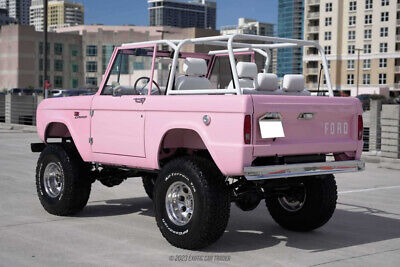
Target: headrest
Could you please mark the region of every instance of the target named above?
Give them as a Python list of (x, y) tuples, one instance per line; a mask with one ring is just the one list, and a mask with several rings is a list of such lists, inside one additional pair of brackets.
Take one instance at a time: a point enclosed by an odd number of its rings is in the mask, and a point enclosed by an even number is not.
[(238, 77), (241, 78), (248, 78), (255, 79), (257, 76), (257, 67), (256, 63), (246, 62), (239, 62), (238, 64), (237, 62), (237, 67)]
[(259, 73), (257, 77), (258, 84), (257, 91), (274, 91), (278, 89), (279, 85), (279, 80), (276, 74), (268, 73)]
[(207, 65), (205, 60), (204, 59), (194, 58), (186, 58), (184, 62), (183, 69), (184, 74), (188, 76), (205, 76), (207, 73)]
[(285, 75), (283, 79), (282, 88), (283, 91), (290, 92), (299, 92), (304, 91), (305, 87), (305, 79), (303, 75), (299, 74), (300, 75)]

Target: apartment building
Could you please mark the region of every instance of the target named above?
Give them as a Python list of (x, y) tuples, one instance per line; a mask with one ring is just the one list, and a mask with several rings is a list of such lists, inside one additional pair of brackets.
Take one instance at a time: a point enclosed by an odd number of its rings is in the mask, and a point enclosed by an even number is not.
[[(303, 39), (303, 19), (304, 7), (303, 0), (279, 0), (278, 11), (278, 37), (284, 38), (299, 39)], [(278, 52), (277, 73), (279, 77), (282, 77), (286, 74), (302, 74), (302, 64), (303, 48), (286, 48), (284, 49), (279, 49)]]
[[(42, 88), (44, 80), (43, 77), (43, 57), (44, 52), (43, 37), (42, 33), (35, 31), (34, 26), (16, 25), (1, 26), (0, 33), (0, 88), (24, 88), (29, 87)], [(53, 87), (50, 88), (78, 88), (84, 85), (82, 59), (82, 37), (78, 35), (66, 34), (49, 33), (48, 38), (48, 75), (47, 79)]]
[(149, 17), (150, 21), (149, 26), (160, 26), (185, 27), (193, 27), (209, 29), (216, 29), (216, 9), (217, 5), (215, 1), (198, 0), (188, 1), (190, 2), (173, 0), (148, 0), (149, 10), (150, 15)]
[(16, 22), (16, 20), (8, 16), (8, 11), (9, 10), (0, 8), (0, 28), (2, 25), (15, 24)]
[[(49, 31), (54, 31), (59, 28), (61, 28), (84, 24), (84, 8), (83, 4), (71, 2), (67, 0), (50, 0), (48, 6), (48, 27)], [(30, 25), (34, 26), (37, 31), (43, 31), (43, 19), (44, 9), (43, 0), (33, 0), (30, 9)]]
[[(400, 88), (400, 0), (394, 0), (305, 0), (304, 39), (317, 41), (325, 50), (329, 63), (330, 72), (334, 90), (338, 90), (350, 95), (354, 95), (366, 93), (378, 93), (383, 88), (389, 88), (392, 94)], [(316, 90), (318, 82), (320, 63), (317, 49), (307, 47), (304, 51), (304, 73), (306, 77), (307, 86), (309, 90)], [(324, 87), (323, 79), (320, 86)]]
[[(91, 25), (83, 25), (73, 27), (56, 29), (58, 33), (68, 33), (80, 35), (82, 38), (82, 45), (85, 84), (94, 87), (99, 86), (107, 67), (112, 54), (115, 47), (125, 43), (141, 42), (145, 41), (163, 39), (173, 39), (171, 40), (220, 35), (219, 31), (207, 29), (195, 28), (158, 27), (138, 26), (129, 26), (131, 25), (121, 26)], [(200, 52), (205, 49), (200, 45), (186, 45), (182, 51), (191, 52)], [(166, 75), (168, 75), (168, 69)]]
[(9, 10), (8, 11), (8, 16), (14, 19), (15, 19), (18, 24), (27, 25), (29, 25), (29, 9), (31, 4), (31, 0), (0, 0), (0, 8)]

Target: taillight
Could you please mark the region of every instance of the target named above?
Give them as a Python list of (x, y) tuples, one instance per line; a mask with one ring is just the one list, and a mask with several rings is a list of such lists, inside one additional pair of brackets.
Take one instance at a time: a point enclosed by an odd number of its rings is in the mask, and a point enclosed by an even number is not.
[(251, 115), (246, 115), (244, 121), (244, 143), (246, 144), (250, 144), (251, 142)]
[(359, 115), (358, 118), (358, 140), (362, 140), (363, 138), (363, 119), (362, 115)]

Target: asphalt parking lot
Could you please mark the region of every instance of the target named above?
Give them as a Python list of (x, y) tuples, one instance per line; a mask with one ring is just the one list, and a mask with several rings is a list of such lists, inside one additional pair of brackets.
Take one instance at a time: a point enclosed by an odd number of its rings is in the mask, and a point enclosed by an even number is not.
[[(106, 266), (157, 265), (176, 264), (182, 265), (189, 263), (199, 265), (270, 266), (400, 266), (400, 171), (377, 168), (376, 164), (367, 164), (367, 170), (362, 173), (337, 175), (337, 182), (340, 191), (337, 209), (332, 219), (325, 227), (310, 233), (297, 233), (284, 230), (274, 223), (262, 202), (257, 209), (251, 212), (244, 212), (232, 205), (230, 222), (224, 235), (218, 242), (202, 251), (186, 251), (172, 247), (163, 239), (155, 223), (151, 200), (147, 198), (139, 179), (131, 179), (115, 188), (107, 188), (96, 182), (92, 188), (92, 192), (88, 205), (83, 212), (74, 217), (57, 217), (47, 214), (42, 208), (36, 196), (34, 172), (38, 155), (30, 153), (29, 144), (38, 140), (35, 134), (4, 130), (0, 130), (0, 266), (41, 266), (45, 265), (70, 266), (86, 266), (97, 265)], [(183, 262), (175, 262), (176, 258)]]

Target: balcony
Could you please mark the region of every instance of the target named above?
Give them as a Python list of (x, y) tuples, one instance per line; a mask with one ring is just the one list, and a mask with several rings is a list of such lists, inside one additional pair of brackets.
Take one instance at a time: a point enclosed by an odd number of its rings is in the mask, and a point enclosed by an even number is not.
[(307, 14), (307, 18), (310, 19), (319, 19), (320, 15), (320, 12), (310, 12)]
[(315, 33), (319, 32), (319, 26), (308, 26), (307, 29), (308, 32), (311, 33)]
[(395, 66), (395, 73), (400, 73), (400, 66)]
[(400, 3), (398, 3), (397, 6), (397, 10), (400, 10)]
[(308, 3), (308, 5), (320, 5), (320, 0), (309, 0)]
[(318, 74), (319, 70), (318, 68), (312, 68), (306, 67), (305, 72), (306, 70), (306, 74), (310, 75), (314, 75)]
[(399, 34), (397, 35), (396, 36), (396, 41), (400, 41), (400, 34)]
[(396, 89), (400, 89), (400, 83), (394, 83), (394, 88)]
[(399, 26), (400, 24), (400, 19), (397, 19), (397, 26)]

